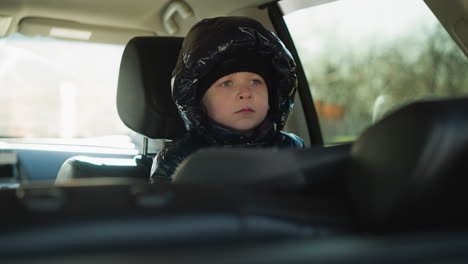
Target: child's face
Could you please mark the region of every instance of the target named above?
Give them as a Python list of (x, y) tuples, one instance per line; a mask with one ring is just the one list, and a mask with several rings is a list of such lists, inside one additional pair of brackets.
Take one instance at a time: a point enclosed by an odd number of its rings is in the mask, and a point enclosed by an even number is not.
[(219, 79), (210, 86), (202, 98), (202, 102), (206, 109), (209, 117), (219, 123), (242, 132), (250, 132), (262, 122), (265, 118), (269, 109), (268, 100), (268, 88), (263, 78), (255, 73), (245, 72), (240, 72), (227, 75)]

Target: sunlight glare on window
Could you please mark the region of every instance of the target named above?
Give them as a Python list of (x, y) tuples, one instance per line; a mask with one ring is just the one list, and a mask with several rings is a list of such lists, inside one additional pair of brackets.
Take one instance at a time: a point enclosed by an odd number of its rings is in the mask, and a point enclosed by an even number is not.
[(2, 121), (0, 125), (0, 136), (9, 137), (52, 138), (62, 138), (66, 139), (98, 137), (114, 135), (127, 135), (131, 132), (122, 122), (117, 114), (116, 99), (117, 82), (121, 57), (124, 49), (124, 45), (115, 45), (73, 41), (67, 41), (41, 37), (30, 38), (17, 34), (0, 39), (0, 79), (2, 86), (0, 117)]

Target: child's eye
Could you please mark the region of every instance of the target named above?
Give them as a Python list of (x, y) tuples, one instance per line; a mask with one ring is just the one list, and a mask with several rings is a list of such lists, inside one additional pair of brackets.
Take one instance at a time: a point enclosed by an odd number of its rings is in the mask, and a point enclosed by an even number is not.
[(233, 84), (232, 81), (228, 80), (223, 82), (220, 84), (220, 85), (224, 87), (231, 86)]
[(253, 84), (256, 85), (262, 84), (262, 81), (258, 79), (254, 79), (250, 81), (252, 85)]

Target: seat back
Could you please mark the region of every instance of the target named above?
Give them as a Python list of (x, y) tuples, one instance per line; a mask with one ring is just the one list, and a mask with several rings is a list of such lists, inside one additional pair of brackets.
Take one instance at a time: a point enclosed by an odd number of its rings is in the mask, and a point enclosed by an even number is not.
[(143, 181), (148, 181), (148, 175), (143, 172), (145, 172), (142, 166), (138, 166), (134, 159), (130, 158), (107, 158), (83, 156), (75, 156), (65, 161), (60, 169), (55, 182), (58, 183), (65, 183), (75, 180), (73, 179), (102, 178), (130, 178)]
[[(185, 134), (185, 126), (171, 97), (171, 78), (183, 39), (178, 37), (136, 37), (129, 41), (125, 48), (121, 62), (118, 81), (117, 94), (117, 107), (119, 116), (125, 125), (134, 131), (146, 137), (157, 139), (165, 139), (174, 140)], [(146, 179), (149, 175), (152, 158), (144, 153), (133, 160), (115, 163), (116, 159), (77, 156), (66, 160), (58, 172), (56, 182), (63, 182), (78, 178), (101, 177), (117, 177), (140, 178)]]
[(137, 37), (129, 41), (126, 47), (122, 58), (119, 75), (117, 93), (117, 107), (119, 115), (124, 124), (134, 131), (150, 138), (175, 140), (185, 134), (185, 129), (183, 121), (179, 114), (175, 105), (172, 100), (171, 91), (171, 82), (172, 72), (175, 66), (180, 49), (182, 44), (183, 38), (175, 37)]
[(468, 218), (464, 212), (468, 199), (466, 192), (468, 168), (468, 98), (417, 102), (402, 108), (388, 116), (365, 131), (352, 146), (349, 173), (350, 192), (364, 228), (386, 231), (402, 231), (406, 230), (421, 231), (433, 228), (454, 227), (458, 225), (466, 225)]

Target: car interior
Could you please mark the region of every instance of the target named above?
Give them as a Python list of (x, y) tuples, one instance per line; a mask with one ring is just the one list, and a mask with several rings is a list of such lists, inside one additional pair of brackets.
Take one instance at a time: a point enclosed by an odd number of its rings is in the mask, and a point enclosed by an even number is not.
[[(1, 210), (0, 261), (7, 263), (160, 262), (175, 263), (239, 263), (395, 263), (465, 263), (468, 257), (467, 217), (464, 213), (468, 199), (465, 193), (468, 152), (468, 94), (418, 100), (396, 108), (365, 128), (354, 139), (327, 143), (319, 109), (308, 81), (309, 75), (300, 44), (293, 39), (292, 30), (284, 18), (287, 12), (307, 6), (317, 8), (344, 1), (281, 0), (203, 1), (88, 1), (6, 1), (0, 2), (0, 40), (14, 34), (120, 45), (124, 47), (119, 61), (113, 102), (121, 123), (138, 137), (137, 150), (125, 152), (110, 148), (105, 153), (86, 147), (63, 151), (59, 143), (12, 143), (0, 137)], [(184, 37), (192, 25), (204, 18), (227, 15), (247, 16), (258, 20), (282, 40), (297, 62), (298, 85), (294, 109), (285, 129), (302, 137), (307, 147), (303, 150), (289, 150), (218, 148), (203, 149), (188, 157), (175, 172), (174, 181), (169, 184), (149, 184), (150, 170), (156, 153), (151, 144), (166, 145), (178, 140), (187, 132), (171, 96), (171, 77)], [(463, 65), (468, 66), (468, 1), (419, 0), (432, 12), (464, 57)], [(0, 41), (0, 62), (3, 55)]]

